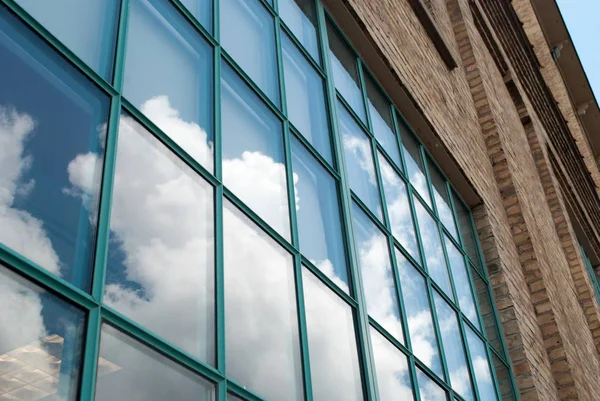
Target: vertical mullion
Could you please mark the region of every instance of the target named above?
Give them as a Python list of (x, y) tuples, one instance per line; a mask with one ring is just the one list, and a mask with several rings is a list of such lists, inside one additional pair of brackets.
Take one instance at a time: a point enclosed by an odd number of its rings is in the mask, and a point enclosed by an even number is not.
[(306, 320), (304, 294), (302, 276), (302, 264), (300, 254), (296, 254), (294, 257), (294, 262), (295, 284), (297, 296), (297, 306), (299, 333), (301, 349), (301, 356), (304, 374), (304, 393), (306, 401), (311, 401), (313, 400), (311, 375), (310, 366), (307, 325)]
[(466, 335), (466, 332), (464, 328), (463, 317), (458, 314), (459, 327), (461, 338), (466, 355), (468, 367), (471, 377), (471, 385), (474, 391), (477, 400), (481, 400), (477, 384), (476, 383), (476, 379), (474, 367), (470, 353), (469, 347)]
[(99, 306), (90, 310), (87, 317), (88, 320), (83, 353), (83, 360), (81, 378), (80, 401), (93, 401), (95, 393), (95, 386), (97, 370), (97, 362), (99, 355), (100, 332), (101, 324), (101, 307)]
[(446, 361), (444, 348), (441, 336), (441, 331), (438, 320), (436, 306), (433, 295), (434, 289), (431, 283), (432, 279), (428, 276), (426, 278), (426, 283), (430, 307), (433, 319), (434, 329), (437, 339), (438, 348), (440, 355), (440, 361), (442, 365), (442, 374), (444, 377), (444, 382), (448, 384), (450, 383), (449, 377), (450, 377)]
[(357, 342), (361, 366), (364, 394), (367, 400), (373, 401), (377, 400), (375, 392), (376, 387), (373, 375), (373, 362), (370, 350), (369, 325), (366, 313), (366, 303), (362, 291), (362, 285), (360, 275), (357, 269), (357, 259), (354, 247), (354, 240), (350, 222), (350, 209), (351, 203), (350, 190), (346, 178), (342, 144), (339, 137), (336, 107), (336, 94), (335, 85), (331, 75), (331, 66), (328, 55), (329, 49), (327, 37), (325, 11), (320, 0), (317, 4), (317, 26), (321, 43), (321, 53), (327, 89), (326, 94), (326, 99), (329, 111), (329, 116), (333, 142), (334, 157), (337, 162), (337, 167), (340, 174), (340, 203), (342, 224), (347, 248), (348, 263), (350, 278), (354, 285), (354, 294), (358, 305), (355, 315)]
[(212, 35), (216, 42), (220, 44), (220, 1), (218, 0), (212, 0), (213, 4), (213, 17), (212, 15), (213, 24)]
[(366, 118), (366, 124), (371, 134), (370, 137), (375, 137), (371, 119), (370, 114), (370, 110), (368, 106), (368, 95), (367, 95), (365, 79), (363, 73), (363, 64), (359, 57), (357, 57), (357, 70), (359, 78), (359, 82), (361, 93), (363, 100), (363, 106)]
[(118, 92), (122, 92), (124, 77), (124, 72), (126, 53), (126, 46), (129, 15), (130, 8), (129, 6), (130, 0), (121, 0), (121, 5), (119, 23), (117, 37), (117, 42), (115, 54), (115, 58), (113, 78), (113, 86)]
[[(215, 333), (216, 337), (216, 355), (217, 369), (224, 377), (226, 373), (226, 353), (225, 314), (225, 296), (224, 291), (225, 281), (224, 277), (223, 224), (223, 187), (220, 183), (215, 189), (214, 200), (214, 225), (215, 239), (214, 243), (215, 247), (215, 305), (216, 327)], [(226, 393), (226, 381), (219, 385), (218, 401), (225, 401)]]

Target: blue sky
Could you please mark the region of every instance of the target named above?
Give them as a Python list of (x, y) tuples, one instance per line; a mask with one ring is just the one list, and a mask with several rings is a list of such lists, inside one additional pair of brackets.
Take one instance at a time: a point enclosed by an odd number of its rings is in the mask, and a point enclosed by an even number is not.
[(600, 15), (600, 0), (557, 0), (561, 12), (590, 83), (596, 99), (600, 99), (600, 22), (598, 18)]

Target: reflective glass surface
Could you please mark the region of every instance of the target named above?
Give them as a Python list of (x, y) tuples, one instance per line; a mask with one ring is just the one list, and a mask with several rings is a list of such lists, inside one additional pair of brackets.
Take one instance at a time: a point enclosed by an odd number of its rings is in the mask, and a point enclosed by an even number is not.
[(468, 366), (464, 347), (457, 317), (454, 311), (438, 293), (434, 290), (434, 299), (444, 351), (452, 388), (466, 400), (474, 400), (474, 394), (472, 389), (471, 378)]
[(118, 311), (143, 325), (175, 345), (209, 363), (214, 363), (214, 313), (213, 198), (213, 189), (131, 117), (123, 114), (120, 120), (111, 214), (110, 233), (104, 302)]
[(291, 122), (300, 132), (331, 165), (332, 163), (331, 146), (324, 94), (323, 80), (289, 38), (282, 32), (282, 39), (283, 61), (288, 115)]
[(511, 401), (515, 399), (513, 394), (511, 382), (510, 377), (510, 373), (508, 368), (496, 355), (492, 353), (492, 359), (494, 363), (494, 369), (495, 371), (501, 398), (502, 401)]
[(419, 369), (417, 367), (417, 378), (420, 396), (421, 401), (440, 401), (447, 400), (447, 394), (444, 389), (440, 387), (437, 383)]
[(3, 308), (0, 312), (0, 394), (1, 400), (51, 400), (72, 401), (77, 400), (85, 323), (85, 316), (84, 312), (26, 280), (0, 264), (0, 304)]
[(341, 299), (312, 274), (304, 268), (302, 276), (303, 282), (310, 363), (313, 397), (315, 401), (343, 400), (348, 401), (362, 401), (363, 397), (356, 339), (354, 329), (354, 317), (351, 308)]
[(458, 236), (450, 201), (445, 181), (436, 167), (429, 161), (429, 172), (432, 184), (433, 193), (437, 208), (438, 215), (442, 223), (455, 239), (458, 239)]
[(463, 255), (456, 247), (449, 238), (444, 235), (445, 240), (445, 244), (451, 271), (454, 282), (460, 309), (476, 327), (480, 327), (470, 282)]
[(390, 221), (392, 234), (409, 253), (416, 260), (420, 263), (419, 250), (416, 236), (405, 182), (404, 182), (382, 154), (378, 152), (378, 157), (386, 203), (387, 211)]
[(381, 219), (381, 203), (370, 140), (342, 104), (338, 102), (338, 115), (340, 122), (339, 128), (341, 136), (344, 152), (346, 168), (350, 187), (355, 193), (377, 217)]
[(223, 183), (262, 218), (286, 238), (290, 238), (289, 211), (288, 206), (286, 168), (284, 162), (283, 137), (283, 128), (281, 122), (241, 80), (227, 64), (223, 63), (221, 85), (221, 119), (223, 147)]
[(414, 187), (426, 203), (431, 207), (431, 201), (426, 177), (424, 171), (424, 167), (420, 153), (420, 146), (412, 135), (402, 123), (399, 123), (399, 128), (401, 136), (404, 160), (406, 165), (406, 173), (410, 182)]
[(363, 286), (367, 302), (367, 309), (370, 316), (387, 330), (391, 334), (402, 343), (404, 342), (396, 288), (390, 261), (390, 254), (387, 239), (379, 229), (361, 209), (357, 204), (353, 204), (353, 227)]
[(290, 29), (295, 36), (309, 53), (318, 63), (320, 59), (317, 37), (316, 21), (317, 19), (315, 7), (315, 2), (312, 0), (278, 0), (279, 14), (283, 21)]
[[(493, 302), (488, 291), (488, 287), (475, 268), (471, 268), (471, 273), (473, 280), (474, 288), (478, 303), (480, 312), (485, 330), (485, 334), (487, 339), (496, 350), (502, 350), (502, 344), (498, 324), (493, 312)], [(478, 324), (477, 327), (481, 327)]]
[(396, 258), (402, 289), (402, 295), (407, 316), (408, 326), (413, 353), (418, 358), (441, 378), (442, 374), (442, 370), (436, 335), (433, 322), (426, 285), (423, 277), (400, 252), (396, 249)]
[(433, 279), (451, 299), (453, 298), (449, 275), (441, 242), (437, 223), (421, 203), (415, 199), (415, 208), (419, 225), (419, 229), (423, 247), (424, 257), (427, 264), (427, 268), (430, 275)]
[(463, 245), (469, 258), (477, 267), (481, 266), (472, 226), (471, 223), (470, 211), (466, 209), (462, 201), (457, 196), (454, 192), (452, 194), (458, 222), (458, 225), (462, 239)]
[(241, 67), (244, 71), (268, 97), (277, 105), (279, 104), (279, 91), (277, 65), (275, 45), (275, 31), (273, 17), (258, 0), (220, 0), (220, 16), (221, 42), (223, 47)]
[(358, 72), (358, 62), (356, 57), (344, 41), (330, 22), (328, 20), (327, 27), (327, 32), (329, 43), (331, 68), (336, 89), (348, 103), (361, 120), (365, 121), (365, 110)]
[(227, 375), (269, 400), (277, 401), (292, 400), (303, 400), (302, 376), (295, 293), (293, 263), (291, 255), (281, 248), (229, 202), (224, 202), (223, 218), (225, 295), (226, 355)]
[(391, 110), (391, 106), (369, 75), (365, 73), (365, 81), (368, 98), (368, 107), (373, 131), (377, 140), (385, 150), (397, 167), (402, 169), (398, 144), (394, 131)]
[(123, 92), (126, 98), (130, 101), (155, 124), (168, 135), (184, 150), (211, 172), (213, 168), (212, 103), (213, 96), (212, 69), (212, 52), (209, 46), (177, 10), (168, 2), (160, 0), (131, 0), (130, 5)]
[(213, 30), (212, 24), (213, 0), (180, 0), (181, 2), (201, 24), (210, 32)]
[(344, 291), (349, 292), (347, 266), (340, 217), (337, 184), (325, 168), (320, 165), (317, 161), (297, 140), (293, 139), (291, 145), (293, 171), (296, 178), (295, 187), (296, 211), (298, 226), (300, 251), (316, 266)]
[(492, 374), (486, 352), (485, 345), (481, 340), (469, 327), (465, 327), (466, 335), (474, 372), (479, 395), (482, 400), (497, 400)]
[(116, 33), (120, 0), (54, 0), (50, 1), (30, 0), (15, 0), (22, 7), (74, 53), (110, 83), (113, 73), (113, 62), (116, 43)]
[(381, 401), (405, 401), (413, 400), (413, 394), (407, 357), (386, 339), (374, 328), (370, 326), (371, 341), (373, 352), (379, 397)]
[(206, 380), (179, 365), (155, 351), (124, 334), (108, 324), (102, 324), (100, 347), (97, 370), (95, 401), (113, 401), (117, 400), (138, 401), (162, 401), (167, 400), (190, 401), (215, 401), (215, 395), (214, 386)]
[(52, 273), (86, 291), (90, 286), (96, 234), (95, 229), (108, 114), (109, 99), (78, 72), (21, 25), (10, 12), (0, 7), (0, 242)]

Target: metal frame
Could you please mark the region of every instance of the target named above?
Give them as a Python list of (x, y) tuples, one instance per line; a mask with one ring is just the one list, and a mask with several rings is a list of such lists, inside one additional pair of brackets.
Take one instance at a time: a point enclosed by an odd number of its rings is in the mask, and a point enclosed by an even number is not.
[[(417, 138), (433, 208), (422, 200), (405, 173), (406, 166), (399, 128), (400, 121), (410, 130), (409, 126), (343, 34), (328, 15), (320, 0), (315, 0), (317, 41), (321, 61), (314, 60), (277, 14), (278, 0), (271, 5), (267, 0), (248, 0), (261, 3), (274, 19), (280, 107), (273, 103), (219, 44), (220, 30), (219, 0), (213, 0), (212, 34), (201, 25), (179, 0), (167, 0), (213, 48), (213, 78), (214, 175), (199, 164), (127, 100), (122, 95), (130, 0), (121, 0), (119, 18), (116, 28), (116, 41), (112, 83), (108, 82), (80, 59), (17, 4), (15, 0), (0, 0), (0, 12), (13, 12), (29, 28), (35, 31), (50, 46), (110, 97), (110, 111), (102, 179), (92, 286), (89, 294), (62, 279), (51, 274), (31, 261), (0, 244), (0, 261), (11, 269), (87, 312), (87, 321), (80, 389), (80, 400), (92, 401), (94, 397), (101, 324), (107, 322), (144, 344), (215, 383), (218, 401), (225, 401), (228, 392), (247, 400), (262, 401), (261, 397), (226, 377), (223, 251), (223, 199), (227, 199), (293, 256), (299, 332), (303, 371), (305, 400), (313, 400), (302, 277), (302, 269), (308, 269), (330, 289), (344, 300), (353, 311), (364, 395), (368, 401), (379, 400), (369, 329), (370, 325), (408, 357), (410, 377), (416, 400), (420, 400), (416, 371), (417, 367), (444, 389), (452, 399), (462, 399), (446, 382), (435, 374), (411, 353), (412, 348), (394, 249), (398, 249), (424, 277), (433, 318), (444, 376), (449, 377), (433, 297), (436, 290), (457, 314), (471, 376), (475, 380), (470, 353), (465, 335), (465, 326), (469, 326), (484, 342), (490, 363), (492, 353), (503, 363), (510, 373), (514, 399), (519, 398), (495, 308), (492, 301), (494, 318), (502, 341), (502, 350), (495, 349), (486, 338), (486, 334), (474, 326), (460, 310), (454, 299), (450, 299), (428, 275), (414, 203), (418, 199), (437, 224), (445, 259), (448, 266), (444, 237), (448, 237), (462, 253), (473, 292), (473, 275), (477, 270), (465, 251), (460, 226), (456, 223), (458, 238), (454, 238), (439, 219), (428, 168), (439, 168)], [(184, 351), (102, 303), (106, 269), (113, 182), (116, 158), (119, 120), (122, 112), (127, 112), (214, 188), (215, 270), (215, 313), (216, 363), (214, 367), (196, 359)], [(247, 85), (282, 122), (285, 163), (288, 183), (287, 193), (291, 233), (291, 240), (287, 241), (222, 184), (220, 83), (222, 59), (228, 63)], [(290, 143), (293, 135), (329, 173), (336, 183), (348, 271), (350, 295), (340, 289), (306, 258), (301, 254), (296, 216)], [(351, 215), (352, 203), (356, 203), (386, 236), (404, 333), (404, 346), (368, 315), (355, 246)], [(282, 29), (323, 79), (329, 127), (331, 133), (332, 163), (327, 162), (288, 120), (281, 42)], [(377, 218), (351, 190), (348, 183), (336, 109), (339, 99), (369, 138), (379, 188), (383, 219)], [(421, 260), (415, 260), (392, 235), (382, 184), (378, 153), (383, 155), (405, 184)], [(332, 24), (355, 56), (366, 121), (361, 120), (335, 88), (330, 60), (326, 26)], [(399, 169), (374, 137), (365, 82), (365, 73), (369, 75), (388, 103), (402, 165)], [(452, 194), (455, 190), (443, 174), (455, 222), (457, 214)], [(487, 272), (480, 277), (487, 287), (487, 296), (491, 295)], [(476, 294), (473, 294), (482, 330), (483, 323)], [(451, 290), (455, 292), (454, 280), (450, 271)], [(476, 235), (478, 258), (483, 261)], [(500, 396), (498, 384), (494, 374), (496, 392)], [(480, 399), (476, 385), (473, 392)]]

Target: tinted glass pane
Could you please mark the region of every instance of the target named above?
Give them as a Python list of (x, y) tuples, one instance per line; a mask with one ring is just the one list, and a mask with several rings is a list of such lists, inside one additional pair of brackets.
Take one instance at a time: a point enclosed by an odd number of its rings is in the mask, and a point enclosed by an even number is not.
[(123, 94), (141, 111), (180, 146), (208, 170), (212, 170), (212, 103), (213, 95), (212, 72), (212, 51), (208, 45), (177, 10), (168, 2), (157, 0), (131, 0), (130, 7)]
[(280, 17), (312, 57), (318, 62), (320, 61), (316, 27), (317, 23), (317, 19), (315, 7), (315, 2), (312, 0), (279, 0), (278, 3)]
[(492, 354), (492, 359), (494, 363), (494, 368), (499, 387), (501, 398), (502, 401), (509, 401), (514, 400), (511, 381), (510, 374), (508, 367), (494, 354)]
[(39, 40), (8, 12), (2, 7), (0, 16), (0, 242), (56, 275), (85, 290), (89, 289), (93, 259), (98, 198), (108, 111), (108, 98)]
[(424, 173), (424, 168), (422, 160), (420, 156), (420, 146), (416, 140), (404, 125), (400, 123), (400, 131), (404, 158), (406, 166), (408, 178), (410, 182), (415, 188), (419, 194), (430, 207), (431, 205), (431, 200), (429, 194), (428, 186), (426, 177)]
[(484, 343), (481, 340), (469, 327), (465, 327), (466, 334), (475, 376), (475, 380), (479, 391), (480, 398), (483, 400), (497, 400), (493, 379), (488, 360)]
[(450, 306), (443, 299), (438, 293), (434, 291), (434, 297), (441, 336), (452, 388), (466, 400), (474, 400), (474, 396), (471, 382), (471, 378), (467, 363), (466, 355), (456, 314)]
[(445, 180), (435, 166), (434, 167), (430, 161), (429, 166), (429, 172), (432, 183), (433, 193), (437, 208), (438, 215), (442, 223), (455, 239), (459, 239), (454, 222), (454, 218), (446, 186), (446, 182)]
[(448, 238), (444, 234), (446, 248), (451, 271), (457, 293), (458, 303), (461, 310), (476, 327), (480, 327), (478, 319), (473, 295), (468, 274), (463, 255)]
[(148, 347), (127, 336), (109, 325), (103, 324), (101, 334), (100, 349), (97, 372), (95, 401), (110, 401), (127, 399), (129, 401), (162, 401), (166, 400), (191, 401), (215, 401), (215, 393), (213, 385), (206, 380), (182, 367)]
[(471, 223), (470, 212), (454, 192), (452, 194), (458, 221), (458, 224), (462, 238), (463, 246), (465, 248), (466, 252), (470, 259), (477, 267), (481, 266), (474, 235)]
[(473, 280), (474, 287), (478, 302), (485, 330), (485, 334), (487, 339), (496, 350), (502, 350), (502, 344), (496, 318), (495, 318), (491, 299), (488, 290), (488, 286), (481, 278), (478, 272), (473, 268), (471, 268), (471, 273)]
[(212, 31), (212, 12), (213, 0), (180, 0), (181, 2), (204, 27), (210, 32)]
[(428, 376), (419, 369), (417, 367), (417, 377), (420, 396), (421, 401), (436, 401), (447, 400), (447, 394), (443, 388), (442, 388), (436, 383)]
[(344, 400), (351, 401), (361, 401), (363, 398), (356, 339), (354, 331), (354, 319), (352, 310), (345, 302), (331, 291), (314, 276), (304, 268), (302, 277), (303, 281), (307, 326), (313, 396), (314, 401)]
[(329, 42), (331, 67), (336, 88), (360, 118), (365, 122), (365, 112), (362, 94), (360, 87), (357, 63), (357, 58), (339, 35), (336, 30), (328, 20), (327, 25), (327, 33)]
[(279, 94), (277, 64), (276, 58), (274, 21), (271, 15), (258, 0), (220, 0), (221, 42), (224, 48), (258, 86), (275, 104), (279, 105)]
[(223, 183), (261, 217), (283, 236), (289, 238), (290, 234), (286, 171), (284, 161), (282, 125), (280, 121), (240, 79), (227, 64), (222, 64), (221, 94), (223, 151)]
[(387, 238), (361, 209), (358, 205), (353, 204), (353, 226), (363, 285), (367, 303), (368, 314), (380, 324), (391, 334), (403, 343), (403, 334), (396, 288), (390, 261), (390, 255)]
[(370, 140), (358, 125), (342, 104), (338, 102), (338, 114), (340, 121), (340, 131), (342, 138), (347, 173), (350, 187), (375, 215), (381, 218), (381, 203)]
[(453, 299), (449, 276), (440, 237), (437, 223), (420, 202), (415, 199), (415, 208), (419, 225), (419, 229), (423, 247), (424, 256), (429, 274), (448, 296)]
[(131, 117), (122, 114), (119, 129), (110, 228), (110, 238), (104, 302), (177, 346), (209, 363), (213, 363), (214, 351), (213, 224), (212, 188)]
[(293, 264), (292, 257), (257, 227), (230, 203), (225, 201), (223, 219), (226, 328), (226, 349), (227, 375), (269, 400), (303, 400), (302, 375), (298, 331)]
[(0, 316), (0, 400), (78, 400), (77, 396), (84, 334), (85, 313), (40, 288), (0, 265), (0, 304), (2, 308)]
[(380, 401), (403, 401), (413, 400), (413, 394), (407, 357), (386, 339), (374, 328), (370, 326), (371, 341), (373, 352), (379, 397)]
[(17, 0), (16, 2), (34, 17), (47, 29), (73, 52), (105, 79), (110, 82), (112, 78), (112, 71), (120, 0), (54, 0), (50, 1), (30, 0)]
[(294, 174), (297, 178), (295, 185), (296, 210), (298, 223), (300, 250), (309, 260), (345, 291), (349, 292), (346, 260), (340, 220), (338, 195), (336, 182), (331, 176), (298, 141), (292, 140), (291, 145), (293, 168)]
[(412, 348), (414, 355), (438, 375), (442, 376), (442, 371), (435, 330), (431, 313), (427, 289), (423, 276), (406, 259), (397, 249), (396, 252), (396, 257), (402, 289), (402, 295), (407, 316), (408, 325)]
[(288, 37), (282, 33), (283, 59), (288, 114), (291, 122), (299, 131), (319, 152), (327, 160), (332, 164), (331, 147), (324, 95), (323, 80)]
[(372, 128), (376, 138), (391, 158), (398, 168), (402, 168), (401, 165), (398, 143), (394, 131), (390, 105), (368, 74), (365, 74), (365, 80), (368, 98), (368, 106), (371, 119)]
[(404, 182), (382, 155), (378, 151), (378, 156), (383, 186), (386, 202), (387, 212), (390, 220), (391, 230), (394, 236), (400, 243), (410, 254), (416, 260), (420, 263), (419, 251), (412, 218), (406, 186)]

